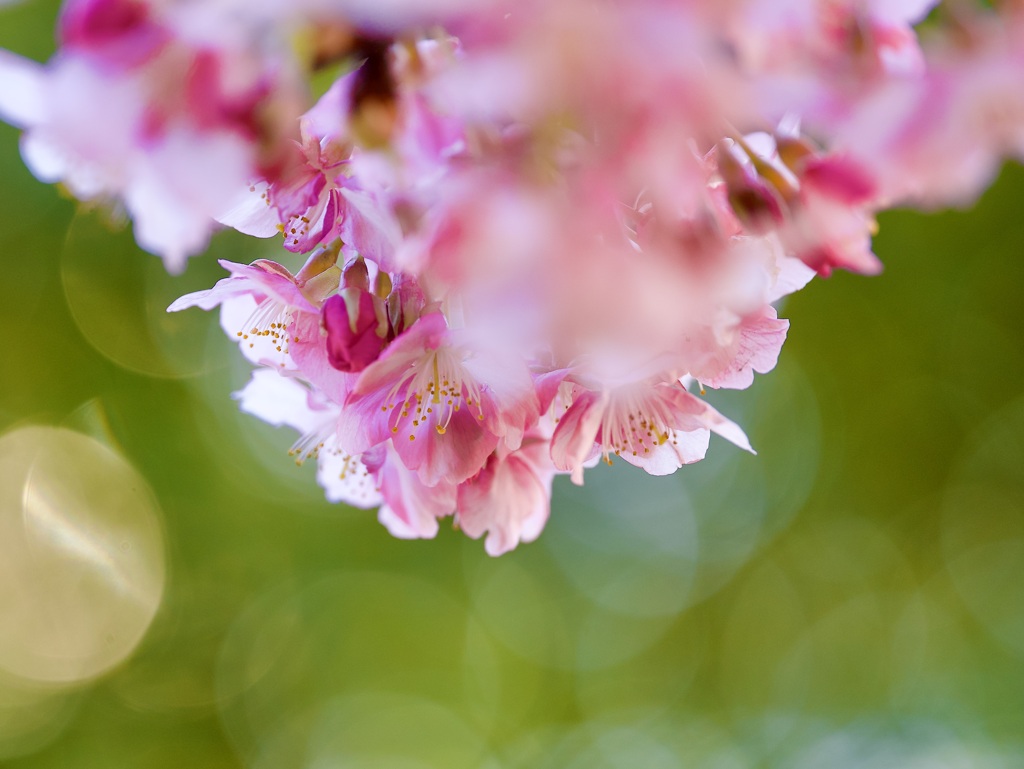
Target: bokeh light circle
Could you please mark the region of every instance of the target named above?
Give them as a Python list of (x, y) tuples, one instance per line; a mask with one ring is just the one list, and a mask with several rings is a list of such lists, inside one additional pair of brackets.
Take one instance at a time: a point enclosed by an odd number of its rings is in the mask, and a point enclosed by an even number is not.
[(80, 211), (70, 225), (61, 257), (60, 273), (68, 308), (82, 336), (103, 356), (129, 371), (159, 378), (177, 378), (193, 376), (210, 370), (214, 365), (207, 353), (210, 333), (221, 334), (214, 319), (199, 311), (168, 314), (166, 309), (176, 298), (191, 291), (208, 288), (226, 273), (211, 259), (191, 267), (185, 275), (169, 276), (159, 259), (143, 251), (135, 244), (130, 228), (115, 232), (96, 214)]
[(39, 682), (72, 683), (94, 678), (126, 659), (140, 641), (159, 607), (165, 580), (165, 560), (163, 536), (158, 507), (144, 479), (123, 458), (93, 438), (62, 428), (24, 427), (0, 437), (0, 617), (0, 668), (16, 676)]
[(607, 609), (632, 616), (651, 617), (675, 615), (687, 605), (696, 567), (700, 545), (698, 527), (690, 498), (674, 478), (652, 478), (622, 462), (610, 468), (602, 467), (589, 473), (585, 487), (577, 488), (556, 481), (552, 506), (557, 512), (548, 523), (542, 542), (567, 578), (591, 600)]
[(56, 739), (76, 714), (82, 693), (65, 687), (56, 687), (18, 678), (8, 674), (0, 674), (0, 761), (31, 754), (41, 749)]

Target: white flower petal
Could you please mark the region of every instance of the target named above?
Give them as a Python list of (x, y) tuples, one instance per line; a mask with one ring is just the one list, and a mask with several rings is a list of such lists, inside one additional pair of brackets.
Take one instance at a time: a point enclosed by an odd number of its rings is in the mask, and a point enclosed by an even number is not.
[(0, 118), (22, 129), (35, 126), (45, 118), (45, 106), (43, 96), (45, 89), (46, 72), (42, 66), (37, 63), (0, 49), (0, 83), (4, 84), (0, 90)]

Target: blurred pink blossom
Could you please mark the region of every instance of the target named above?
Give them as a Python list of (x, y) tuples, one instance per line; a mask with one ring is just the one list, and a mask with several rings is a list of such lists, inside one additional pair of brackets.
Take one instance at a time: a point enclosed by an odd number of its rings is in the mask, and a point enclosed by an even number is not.
[[(622, 459), (658, 476), (705, 457), (712, 432), (749, 451), (744, 431), (696, 394), (697, 388), (746, 388), (777, 365), (790, 326), (776, 307), (782, 298), (838, 270), (873, 276), (882, 268), (871, 247), (878, 212), (893, 205), (963, 205), (983, 191), (1004, 159), (1024, 154), (1024, 22), (1018, 2), (987, 8), (925, 0), (655, 0), (479, 2), (213, 0), (204, 4), (158, 0), (68, 0), (60, 20), (61, 51), (45, 66), (0, 52), (0, 116), (24, 130), (23, 155), (37, 177), (62, 183), (78, 198), (122, 204), (134, 220), (136, 239), (177, 271), (219, 225), (264, 238), (281, 237), (281, 262), (222, 263), (232, 276), (175, 302), (170, 309), (221, 307), (221, 324), (258, 369), (239, 397), (245, 411), (301, 432), (294, 453), (318, 461), (318, 478), (330, 500), (380, 509), (379, 518), (396, 537), (431, 537), (447, 515), (495, 556), (538, 536), (548, 516), (552, 478), (566, 472), (578, 483), (598, 460)], [(309, 255), (294, 275), (290, 254)], [(929, 31), (919, 39), (916, 26), (927, 16)]]

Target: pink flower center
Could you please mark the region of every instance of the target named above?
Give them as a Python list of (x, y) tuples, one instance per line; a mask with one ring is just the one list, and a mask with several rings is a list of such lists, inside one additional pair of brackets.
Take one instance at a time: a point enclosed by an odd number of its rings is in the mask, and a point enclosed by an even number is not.
[[(288, 345), (292, 338), (286, 330), (293, 320), (294, 313), (288, 306), (281, 302), (266, 297), (256, 308), (244, 324), (242, 329), (236, 332), (236, 336), (243, 340), (248, 342), (250, 348), (254, 347), (255, 342), (250, 340), (257, 338), (268, 338), (278, 352), (287, 355), (289, 351)], [(294, 337), (294, 341), (298, 341), (298, 337)]]
[(670, 440), (674, 446), (677, 442), (674, 430), (666, 425), (672, 420), (668, 408), (660, 399), (627, 394), (616, 394), (606, 410), (598, 436), (605, 462), (610, 463), (609, 453), (620, 457), (624, 452), (633, 457), (649, 456), (652, 451)]
[(415, 362), (390, 391), (381, 409), (390, 413), (388, 418), (392, 433), (398, 433), (403, 419), (409, 429), (409, 440), (413, 441), (424, 426), (430, 423), (438, 435), (445, 435), (453, 417), (464, 406), (475, 412), (479, 421), (484, 420), (479, 386), (472, 378), (467, 376), (457, 353), (450, 348), (441, 347), (430, 351), (422, 358)]

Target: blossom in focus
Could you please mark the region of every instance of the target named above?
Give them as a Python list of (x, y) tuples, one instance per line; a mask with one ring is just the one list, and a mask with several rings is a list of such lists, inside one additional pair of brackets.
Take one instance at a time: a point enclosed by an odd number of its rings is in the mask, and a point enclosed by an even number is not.
[(318, 316), (319, 310), (328, 293), (336, 289), (339, 270), (335, 265), (336, 254), (322, 250), (311, 256), (302, 270), (295, 276), (279, 264), (266, 260), (258, 260), (249, 266), (222, 261), (220, 265), (233, 274), (218, 282), (212, 289), (195, 292), (179, 298), (167, 310), (173, 312), (196, 306), (206, 310), (221, 306), (221, 324), (227, 334), (236, 338), (244, 355), (254, 363), (295, 369), (289, 353), (291, 343), (302, 341), (294, 337), (293, 328), (297, 318), (303, 314)]
[(581, 483), (584, 463), (595, 451), (609, 463), (614, 455), (655, 475), (668, 475), (683, 466), (703, 459), (708, 447), (710, 433), (714, 431), (744, 449), (752, 450), (742, 430), (676, 382), (659, 382), (655, 380), (629, 382), (610, 389), (594, 390), (578, 385), (574, 386), (552, 438), (552, 456), (558, 469), (573, 472), (574, 480)]
[(502, 443), (513, 449), (520, 445), (526, 428), (539, 418), (537, 399), (527, 370), (493, 359), (461, 342), (440, 313), (425, 314), (359, 376), (348, 399), (343, 419), (342, 443), (354, 451), (362, 451), (391, 438), (403, 463), (431, 487), (443, 479), (461, 482), (476, 474), (488, 456)]

